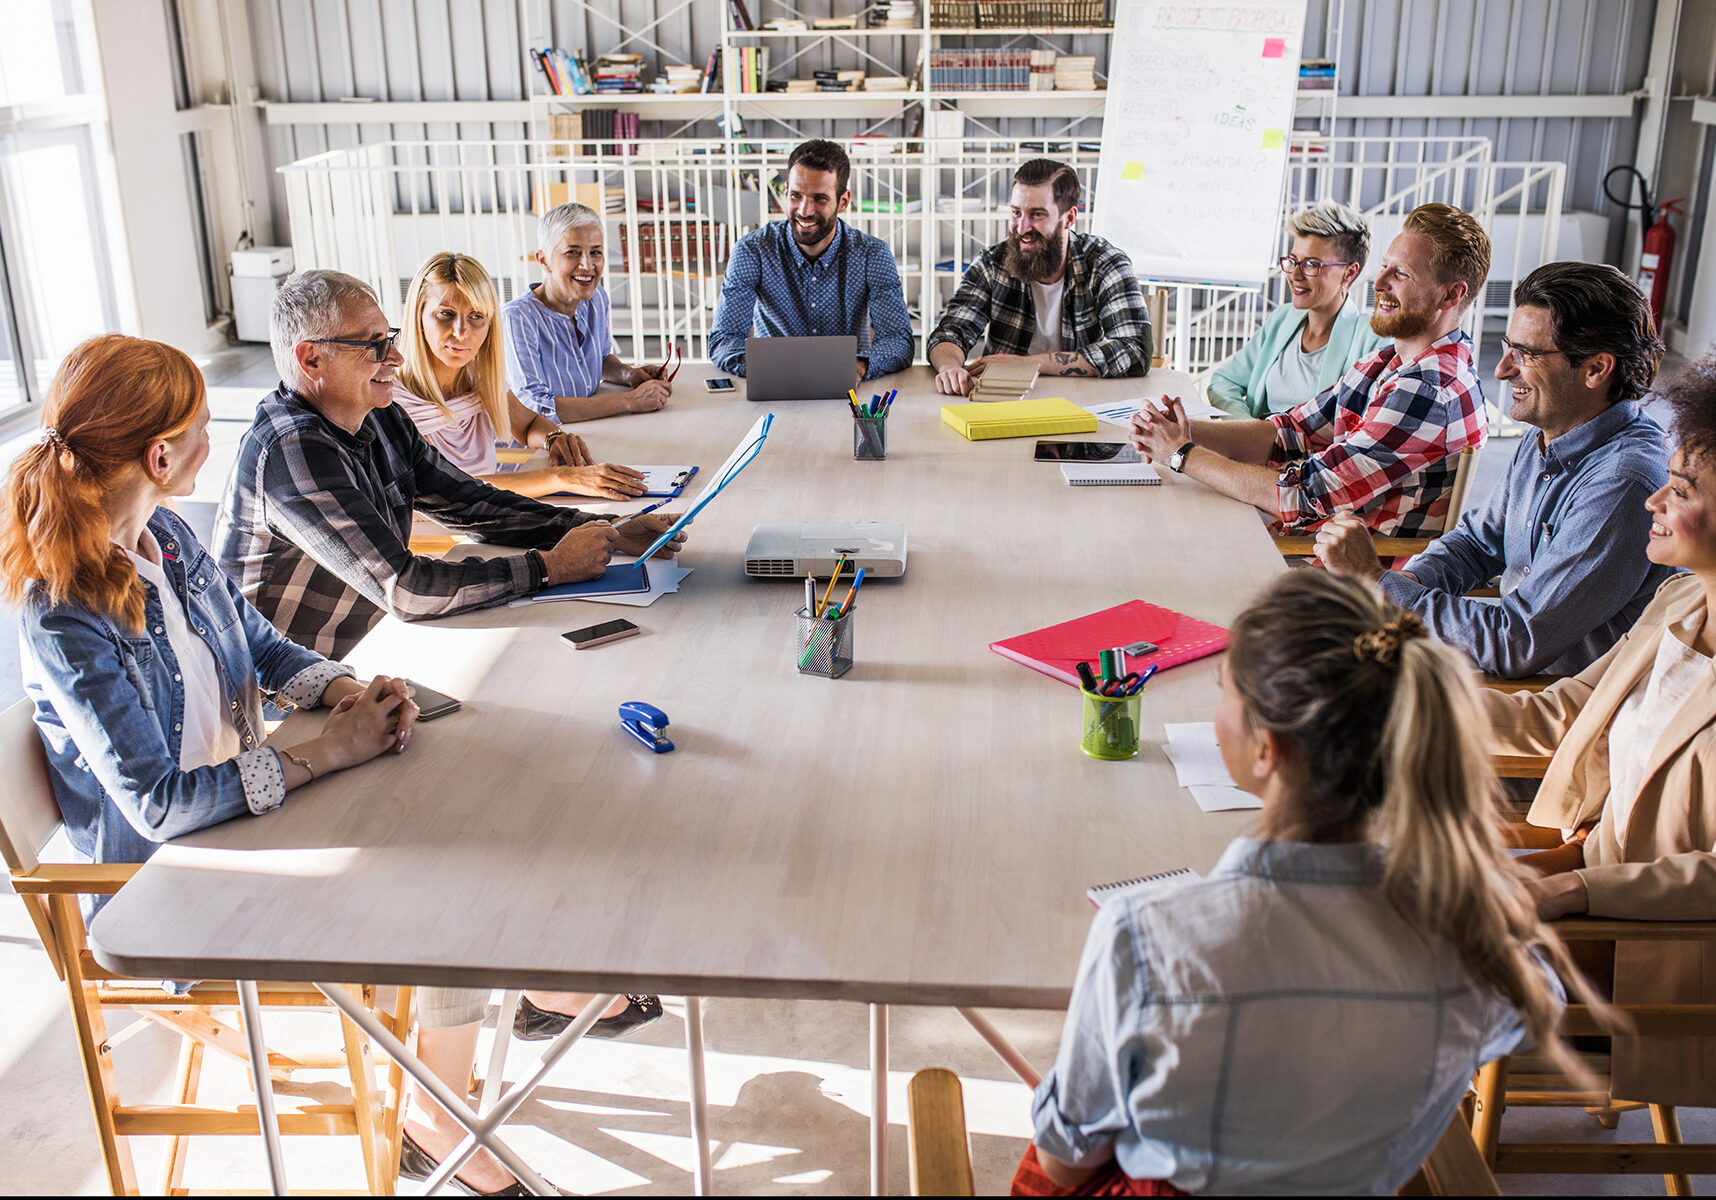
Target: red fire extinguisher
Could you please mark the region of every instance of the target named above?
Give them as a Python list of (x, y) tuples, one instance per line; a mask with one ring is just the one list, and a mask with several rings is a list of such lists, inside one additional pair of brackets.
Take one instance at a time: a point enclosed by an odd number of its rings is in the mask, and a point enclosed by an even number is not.
[(1671, 261), (1677, 233), (1669, 220), (1668, 213), (1680, 211), (1677, 207), (1683, 200), (1673, 200), (1660, 205), (1658, 219), (1645, 231), (1638, 278), (1639, 289), (1647, 296), (1655, 325), (1661, 330)]
[[(1648, 299), (1654, 322), (1661, 330), (1676, 233), (1668, 217), (1668, 213), (1677, 211), (1684, 198), (1668, 201), (1659, 206), (1652, 204), (1645, 180), (1641, 173), (1628, 164), (1618, 164), (1604, 176), (1603, 189), (1606, 197), (1621, 209), (1641, 212), (1641, 223), (1646, 225), (1637, 281), (1641, 291)], [(1609, 187), (1611, 178), (1622, 172), (1630, 174), (1637, 185), (1639, 203), (1615, 197)]]

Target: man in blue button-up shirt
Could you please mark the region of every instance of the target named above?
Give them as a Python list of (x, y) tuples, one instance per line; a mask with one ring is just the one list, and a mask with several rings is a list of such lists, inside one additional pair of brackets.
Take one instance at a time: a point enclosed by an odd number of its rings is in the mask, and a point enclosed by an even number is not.
[(905, 368), (914, 356), (913, 336), (895, 259), (886, 242), (851, 228), (839, 216), (850, 207), (850, 162), (843, 149), (831, 142), (817, 138), (799, 145), (788, 158), (787, 220), (768, 223), (739, 240), (728, 262), (708, 347), (713, 364), (730, 374), (745, 375), (745, 340), (754, 329), (757, 336), (856, 336), (859, 342), (854, 381), (877, 378)]
[[(1480, 670), (1509, 679), (1541, 672), (1576, 674), (1612, 648), (1632, 625), (1671, 570), (1646, 558), (1650, 521), (1644, 501), (1667, 481), (1663, 430), (1634, 404), (1650, 387), (1663, 352), (1645, 299), (1631, 279), (1608, 265), (1564, 262), (1541, 266), (1516, 286), (1515, 309), (1495, 376), (1509, 386), (1510, 416), (1539, 430), (1521, 440), (1505, 478), (1482, 509), (1465, 511), (1455, 528), (1396, 571), (1384, 571), (1363, 524), (1348, 516), (1327, 523), (1318, 534), (1317, 557), (1334, 572), (1372, 579), (1390, 599), (1422, 616), (1440, 639), (1463, 650)], [(1465, 594), (1499, 579), (1500, 603)]]

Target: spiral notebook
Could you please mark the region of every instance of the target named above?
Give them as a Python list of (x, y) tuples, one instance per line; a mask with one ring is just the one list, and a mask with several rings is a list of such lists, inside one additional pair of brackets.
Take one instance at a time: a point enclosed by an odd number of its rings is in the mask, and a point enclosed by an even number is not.
[(1104, 901), (1118, 893), (1149, 884), (1198, 880), (1203, 876), (1189, 868), (1181, 868), (1176, 870), (1094, 886), (1086, 889), (1086, 896), (1094, 906), (1100, 907)]
[(1096, 662), (1100, 651), (1143, 641), (1153, 643), (1160, 648), (1151, 654), (1128, 656), (1127, 670), (1141, 670), (1153, 664), (1164, 670), (1226, 649), (1229, 635), (1224, 628), (1136, 599), (1114, 607), (1029, 633), (991, 643), (992, 651), (1073, 686), (1080, 686), (1075, 665), (1081, 661)]
[(1154, 465), (1140, 463), (1118, 464), (1079, 463), (1063, 463), (1060, 469), (1066, 482), (1072, 486), (1159, 486), (1164, 481)]

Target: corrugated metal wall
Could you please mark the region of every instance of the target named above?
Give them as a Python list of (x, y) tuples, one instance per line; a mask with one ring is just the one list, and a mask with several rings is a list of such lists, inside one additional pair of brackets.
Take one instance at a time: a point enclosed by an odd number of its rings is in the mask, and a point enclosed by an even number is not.
[[(1342, 95), (1425, 95), (1425, 119), (1338, 119), (1333, 133), (1372, 136), (1475, 135), (1490, 137), (1500, 159), (1565, 161), (1569, 166), (1567, 204), (1611, 216), (1611, 258), (1618, 252), (1622, 216), (1601, 196), (1600, 177), (1610, 164), (1631, 160), (1637, 132), (1634, 118), (1436, 118), (1434, 96), (1506, 94), (1612, 94), (1640, 88), (1646, 68), (1655, 0), (1308, 0), (1305, 54), (1338, 57)], [(342, 0), (248, 0), (263, 98), (284, 101), (521, 99), (528, 93), (521, 52), (521, 20), (533, 45), (553, 44), (594, 55), (620, 45), (656, 61), (702, 63), (719, 37), (719, 0)], [(366, 125), (271, 127), (268, 146), (273, 165), (361, 140), (525, 137), (523, 124)], [(909, 77), (920, 40), (875, 38), (867, 41), (868, 51)], [(863, 65), (853, 51), (826, 44), (805, 54), (793, 71)], [(1006, 136), (1059, 133), (1065, 121), (1021, 119), (987, 123)], [(803, 0), (796, 13), (809, 17), (854, 11), (852, 0)], [(1069, 53), (1106, 53), (1107, 38), (1062, 38), (1056, 44)], [(815, 122), (809, 133), (837, 136), (859, 132), (868, 122)], [(644, 136), (715, 132), (708, 125), (684, 130), (645, 123)], [(786, 11), (762, 0), (748, 0), (757, 21)]]

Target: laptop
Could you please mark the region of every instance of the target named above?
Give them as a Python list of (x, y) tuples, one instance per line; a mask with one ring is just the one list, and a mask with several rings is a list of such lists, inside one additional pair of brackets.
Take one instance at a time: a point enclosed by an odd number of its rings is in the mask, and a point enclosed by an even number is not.
[(844, 399), (855, 384), (857, 349), (856, 335), (798, 337), (748, 337), (746, 344), (747, 398), (756, 401)]

